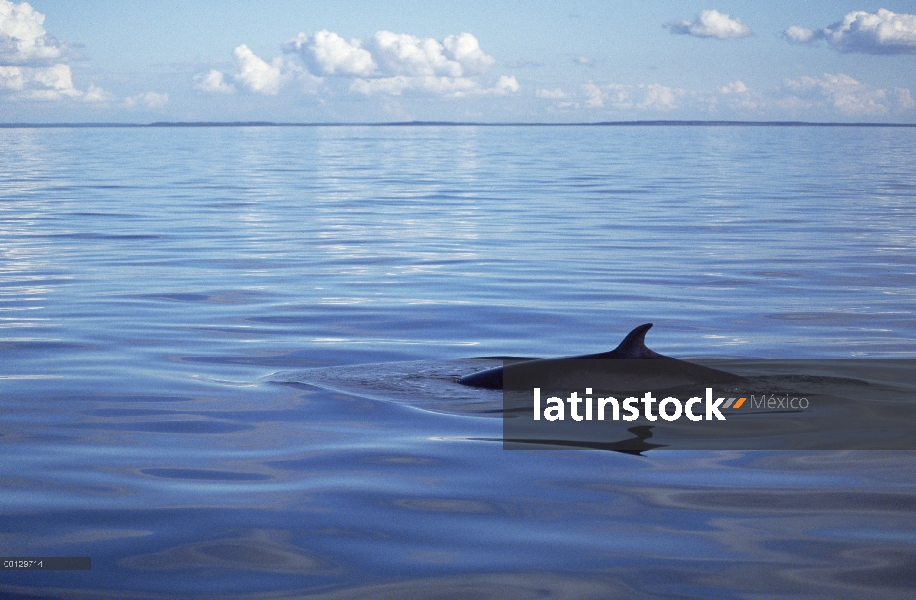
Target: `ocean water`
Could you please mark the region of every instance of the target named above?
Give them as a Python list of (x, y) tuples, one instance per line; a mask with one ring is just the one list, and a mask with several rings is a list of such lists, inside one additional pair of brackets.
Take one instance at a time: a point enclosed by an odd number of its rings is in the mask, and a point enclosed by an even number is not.
[[(388, 127), (277, 127), (0, 129), (0, 554), (7, 556), (90, 556), (92, 571), (0, 571), (3, 598), (489, 598), (761, 598), (912, 598), (916, 587), (916, 455), (911, 452), (826, 452), (650, 451), (641, 456), (594, 450), (503, 451), (501, 420), (486, 412), (458, 411), (435, 392), (417, 388), (415, 401), (387, 401), (376, 390), (423, 361), (463, 372), (479, 356), (564, 356), (609, 350), (634, 326), (652, 321), (648, 346), (673, 357), (772, 358), (913, 358), (916, 350), (916, 131), (876, 127), (569, 127), (394, 126)], [(362, 375), (361, 389), (292, 383), (289, 373), (331, 367)]]

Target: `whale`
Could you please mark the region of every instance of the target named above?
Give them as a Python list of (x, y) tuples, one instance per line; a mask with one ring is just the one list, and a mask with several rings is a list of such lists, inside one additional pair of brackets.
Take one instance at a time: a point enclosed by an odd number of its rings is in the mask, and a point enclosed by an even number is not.
[(577, 382), (587, 381), (609, 389), (628, 390), (651, 386), (646, 389), (665, 389), (697, 384), (737, 384), (742, 378), (735, 375), (686, 361), (662, 355), (645, 346), (645, 334), (653, 327), (653, 323), (645, 323), (631, 330), (615, 349), (606, 352), (561, 358), (523, 360), (516, 362), (507, 362), (502, 366), (473, 373), (459, 378), (456, 382), (465, 386), (493, 390), (503, 390), (507, 371), (517, 379), (549, 372), (554, 379), (552, 383), (573, 388), (578, 387)]

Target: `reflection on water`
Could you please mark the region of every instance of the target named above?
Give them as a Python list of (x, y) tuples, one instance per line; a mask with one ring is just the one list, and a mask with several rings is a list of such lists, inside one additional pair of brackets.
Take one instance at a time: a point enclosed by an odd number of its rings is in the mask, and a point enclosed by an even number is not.
[(911, 598), (916, 570), (916, 455), (911, 452), (694, 452), (502, 451), (499, 394), (459, 389), (452, 379), (495, 363), (479, 355), (562, 356), (609, 350), (630, 325), (654, 319), (653, 348), (672, 356), (791, 357), (911, 356), (916, 347), (912, 253), (916, 232), (912, 137), (898, 130), (690, 128), (298, 128), (185, 130), (0, 130), (0, 358), (0, 544), (5, 555), (92, 556), (92, 572), (2, 572), (0, 594), (5, 598), (532, 598), (684, 597)]
[[(916, 542), (916, 493), (908, 476), (916, 465), (913, 452), (649, 452), (642, 456), (594, 451), (501, 451), (499, 418), (423, 411), (407, 405), (295, 386), (263, 385), (255, 398), (221, 399), (221, 406), (203, 409), (206, 398), (184, 398), (173, 410), (106, 410), (111, 401), (85, 401), (84, 424), (43, 425), (44, 432), (77, 430), (76, 439), (16, 443), (6, 465), (0, 500), (14, 519), (5, 520), (0, 542), (22, 555), (92, 555), (92, 577), (65, 572), (6, 573), (3, 591), (9, 595), (60, 586), (59, 598), (73, 597), (73, 586), (84, 591), (114, 589), (125, 597), (176, 597), (211, 594), (253, 599), (266, 590), (283, 591), (283, 597), (464, 597), (475, 590), (486, 598), (529, 597), (536, 590), (551, 597), (590, 598), (610, 594), (653, 597), (691, 593), (711, 597), (770, 592), (786, 597), (809, 597), (813, 589), (824, 597), (903, 597), (911, 591)], [(204, 415), (232, 426), (203, 437), (191, 431), (142, 426), (164, 413)]]

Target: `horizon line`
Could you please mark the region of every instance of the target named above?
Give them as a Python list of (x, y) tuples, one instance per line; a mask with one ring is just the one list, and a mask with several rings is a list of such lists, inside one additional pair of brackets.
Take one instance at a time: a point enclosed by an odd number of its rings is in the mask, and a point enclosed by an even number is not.
[(894, 127), (909, 128), (916, 127), (916, 123), (784, 121), (697, 120), (634, 120), (630, 121), (567, 122), (500, 122), (424, 121), (358, 122), (284, 122), (262, 121), (162, 121), (148, 123), (114, 122), (0, 123), (0, 129), (25, 128), (145, 128), (168, 127), (375, 127), (420, 126), (543, 127), (596, 126), (765, 126), (788, 127), (794, 126), (809, 127)]

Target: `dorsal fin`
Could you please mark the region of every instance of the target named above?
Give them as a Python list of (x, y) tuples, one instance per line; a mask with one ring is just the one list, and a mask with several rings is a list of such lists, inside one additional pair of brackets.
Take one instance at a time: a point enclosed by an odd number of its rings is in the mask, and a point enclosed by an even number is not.
[(653, 325), (652, 323), (646, 323), (635, 328), (629, 333), (612, 353), (621, 358), (631, 358), (633, 359), (662, 357), (645, 346), (645, 336), (648, 331)]

